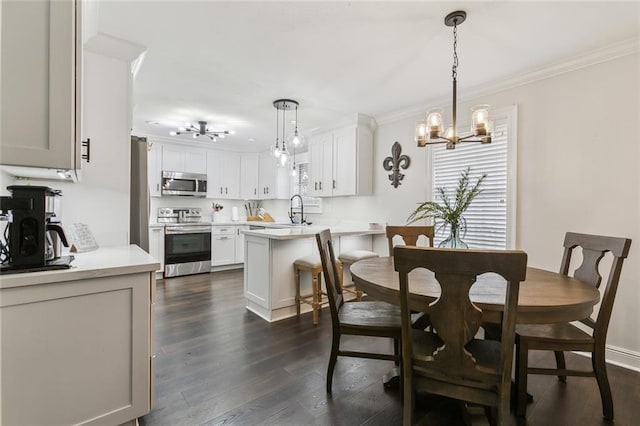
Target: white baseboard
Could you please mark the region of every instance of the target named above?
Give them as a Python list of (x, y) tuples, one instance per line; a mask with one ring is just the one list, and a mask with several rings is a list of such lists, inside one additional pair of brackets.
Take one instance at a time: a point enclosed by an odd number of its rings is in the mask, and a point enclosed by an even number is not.
[[(606, 363), (614, 365), (624, 368), (640, 372), (640, 352), (631, 351), (626, 349), (608, 345), (606, 349)], [(579, 355), (590, 357), (590, 353), (580, 352), (573, 352)]]
[(606, 349), (606, 356), (607, 362), (621, 367), (640, 372), (640, 352), (631, 351), (626, 349), (608, 345)]

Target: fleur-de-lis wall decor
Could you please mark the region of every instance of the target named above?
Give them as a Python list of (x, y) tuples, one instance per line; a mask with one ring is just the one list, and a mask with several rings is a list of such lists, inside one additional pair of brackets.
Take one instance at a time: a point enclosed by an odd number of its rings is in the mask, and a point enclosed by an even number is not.
[(400, 144), (396, 141), (392, 146), (391, 150), (392, 152), (392, 156), (386, 157), (383, 161), (383, 168), (387, 171), (393, 171), (388, 177), (391, 182), (391, 185), (397, 188), (401, 183), (400, 181), (404, 178), (404, 174), (400, 173), (400, 168), (407, 169), (410, 164), (410, 158), (406, 155), (401, 155), (402, 149)]

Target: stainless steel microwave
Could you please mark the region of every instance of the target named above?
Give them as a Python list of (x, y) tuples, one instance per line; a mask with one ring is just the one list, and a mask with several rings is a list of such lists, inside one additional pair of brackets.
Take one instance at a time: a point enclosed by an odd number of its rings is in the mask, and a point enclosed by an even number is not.
[(166, 171), (162, 171), (162, 195), (194, 196), (195, 197), (206, 197), (207, 189), (207, 175), (203, 174), (186, 173), (182, 172)]

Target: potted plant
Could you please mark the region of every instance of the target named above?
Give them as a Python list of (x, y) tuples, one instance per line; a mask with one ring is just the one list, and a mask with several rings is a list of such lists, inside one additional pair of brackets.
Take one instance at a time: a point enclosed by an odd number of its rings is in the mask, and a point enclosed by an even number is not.
[(410, 224), (423, 219), (434, 219), (434, 223), (437, 227), (437, 231), (449, 227), (450, 231), (449, 237), (440, 243), (438, 247), (463, 248), (468, 248), (467, 244), (462, 241), (460, 233), (462, 237), (466, 234), (467, 224), (463, 214), (467, 209), (476, 196), (482, 192), (480, 187), (487, 174), (481, 175), (471, 187), (469, 176), (471, 170), (469, 167), (462, 172), (455, 191), (453, 200), (446, 187), (438, 187), (436, 190), (440, 202), (429, 201), (418, 203), (418, 207), (411, 213), (406, 222)]

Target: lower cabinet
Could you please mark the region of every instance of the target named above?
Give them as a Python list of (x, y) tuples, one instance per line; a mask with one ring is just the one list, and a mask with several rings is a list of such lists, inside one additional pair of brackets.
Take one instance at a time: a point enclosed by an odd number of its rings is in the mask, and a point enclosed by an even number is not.
[(0, 289), (1, 340), (2, 350), (2, 408), (0, 424), (12, 425), (77, 424), (122, 424), (150, 412), (153, 396), (153, 317), (155, 286), (154, 272), (146, 272), (50, 283), (39, 285)]
[(236, 225), (235, 252), (235, 263), (243, 263), (244, 261), (245, 239), (245, 235), (241, 232), (244, 230), (248, 230), (250, 226), (246, 225)]
[(235, 226), (231, 225), (230, 226), (222, 225), (216, 226), (215, 224), (212, 228), (212, 235), (211, 240), (212, 244), (211, 263), (212, 266), (221, 266), (235, 263)]

